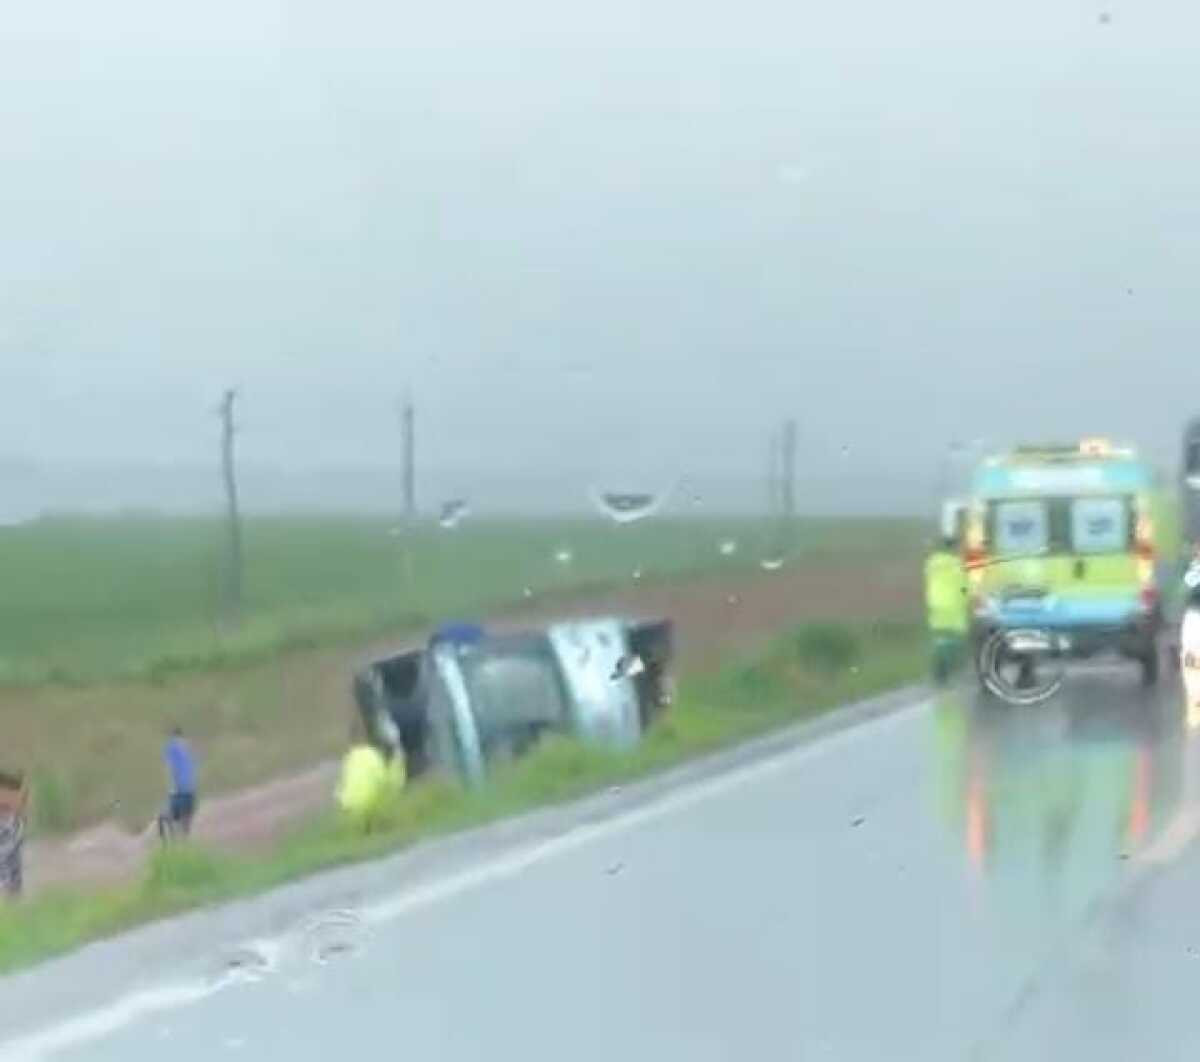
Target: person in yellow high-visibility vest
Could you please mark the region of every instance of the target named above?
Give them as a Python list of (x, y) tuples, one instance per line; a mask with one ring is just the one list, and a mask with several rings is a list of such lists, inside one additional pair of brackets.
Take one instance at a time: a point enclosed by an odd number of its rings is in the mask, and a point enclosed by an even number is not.
[(925, 562), (925, 593), (928, 623), (932, 640), (933, 672), (936, 681), (944, 682), (958, 665), (968, 632), (968, 592), (965, 568), (956, 550), (956, 540), (944, 536)]
[(342, 762), (341, 774), (335, 796), (339, 808), (350, 823), (364, 832), (369, 832), (379, 824), (381, 815), (390, 801), (395, 798), (404, 787), (406, 780), (403, 758), (397, 755), (387, 757), (366, 739), (361, 726), (356, 723), (352, 730), (351, 745)]

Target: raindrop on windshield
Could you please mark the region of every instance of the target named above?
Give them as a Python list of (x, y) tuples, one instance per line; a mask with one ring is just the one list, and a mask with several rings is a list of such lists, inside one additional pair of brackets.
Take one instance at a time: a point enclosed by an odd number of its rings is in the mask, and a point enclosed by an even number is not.
[(642, 569), (639, 567), (635, 568), (632, 574), (632, 578), (636, 581), (642, 579)]
[(220, 962), (215, 978), (216, 982), (223, 985), (254, 983), (259, 981), (269, 974), (275, 965), (272, 956), (267, 948), (256, 946), (246, 946), (235, 950), (224, 957)]
[(738, 546), (736, 541), (732, 539), (728, 539), (721, 542), (719, 546), (719, 551), (722, 556), (732, 556), (737, 552)]
[(556, 562), (564, 566), (572, 563), (573, 559), (573, 554), (570, 549), (565, 547), (557, 550), (555, 554), (555, 558)]
[(1099, 13), (1098, 20), (1100, 24), (1105, 25), (1111, 24), (1113, 19), (1112, 13), (1107, 11)]
[(591, 500), (599, 512), (620, 524), (630, 523), (652, 516), (661, 506), (665, 498), (665, 493), (606, 491), (593, 489), (590, 494)]
[(454, 529), (470, 512), (470, 507), (466, 499), (458, 498), (445, 501), (441, 508), (438, 523), (444, 529)]
[(361, 916), (355, 911), (348, 909), (328, 911), (316, 919), (307, 928), (306, 934), (309, 955), (312, 961), (318, 964), (325, 964), (336, 959), (351, 956), (360, 949), (363, 924)]
[(760, 565), (763, 570), (770, 571), (776, 571), (782, 568), (784, 561), (783, 557), (775, 556), (763, 558), (760, 562)]
[(523, 590), (523, 597), (527, 599), (533, 597), (533, 592), (530, 587), (526, 586)]
[(840, 449), (840, 455), (844, 458), (849, 456), (850, 452), (850, 447), (848, 444), (844, 444)]

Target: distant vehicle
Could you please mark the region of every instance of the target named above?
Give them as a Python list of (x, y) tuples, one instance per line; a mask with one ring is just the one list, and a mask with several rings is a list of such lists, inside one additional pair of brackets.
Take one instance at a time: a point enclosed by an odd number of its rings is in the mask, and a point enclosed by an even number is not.
[(1184, 431), (1180, 473), (1180, 515), (1185, 541), (1191, 545), (1200, 544), (1200, 416), (1190, 421)]
[(1103, 439), (1087, 439), (1076, 445), (1026, 447), (986, 459), (976, 470), (972, 484), (964, 554), (972, 599), (972, 641), (978, 647), (996, 630), (1041, 630), (1055, 633), (1055, 644), (1072, 657), (1114, 651), (1139, 663), (1145, 684), (1157, 682), (1159, 667), (1157, 637), (1162, 621), (1152, 503), (1153, 473), (1131, 450), (1117, 449)]
[(428, 647), (401, 652), (372, 662), (354, 677), (354, 696), (373, 744), (387, 752), (403, 754), (410, 779), (438, 767), (474, 785), (484, 782), (489, 762), (521, 756), (546, 733), (570, 734), (588, 742), (617, 747), (632, 747), (671, 700), (669, 666), (673, 651), (673, 626), (669, 621), (633, 622), (604, 618), (555, 623), (545, 629), (460, 640), (432, 639)]

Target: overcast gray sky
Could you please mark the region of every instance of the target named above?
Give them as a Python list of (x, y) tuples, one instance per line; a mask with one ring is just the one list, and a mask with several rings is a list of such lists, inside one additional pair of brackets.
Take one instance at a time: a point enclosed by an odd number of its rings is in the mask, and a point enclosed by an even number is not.
[(1170, 455), (1182, 419), (1200, 409), (1196, 279), (1200, 274), (1200, 77), (1194, 60), (1200, 10), (1183, 0), (1023, 0), (987, 5), (951, 0), (741, 0), (724, 3), (453, 0), (437, 4), (223, 0), (180, 6), (155, 0), (43, 0), (4, 11), (0, 37), (0, 455), (38, 460), (209, 461), (215, 444), (214, 399), (227, 383), (242, 388), (246, 461), (308, 467), (329, 462), (379, 464), (396, 450), (395, 397), (411, 384), (420, 399), (423, 456), (454, 468), (618, 476), (626, 469), (760, 475), (766, 424), (789, 413), (800, 419), (808, 463), (923, 490), (951, 437), (1005, 439), (1109, 432)]

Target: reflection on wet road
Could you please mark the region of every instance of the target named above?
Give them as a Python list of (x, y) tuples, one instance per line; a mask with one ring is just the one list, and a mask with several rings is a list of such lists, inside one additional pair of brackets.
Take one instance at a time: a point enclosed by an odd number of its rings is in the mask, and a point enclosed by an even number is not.
[[(1176, 684), (1145, 693), (1127, 669), (1075, 672), (1059, 700), (1027, 710), (980, 703), (968, 688), (672, 793), (670, 797), (413, 891), (399, 878), (391, 896), (356, 913), (354, 945), (313, 962), (312, 948), (276, 940), (262, 974), (191, 994), (176, 983), (177, 1005), (126, 1008), (70, 1025), (30, 1024), (15, 995), (0, 990), (0, 1038), (18, 1022), (25, 1051), (81, 1059), (257, 1057), (325, 1058), (338, 1051), (390, 1050), (430, 1059), (795, 1058), (805, 1059), (1184, 1058), (1200, 1047), (1189, 1004), (1200, 970), (1200, 815), (1196, 746)], [(37, 987), (49, 992), (52, 977), (82, 976), (68, 964)], [(144, 987), (169, 985), (171, 970), (161, 970)]]

